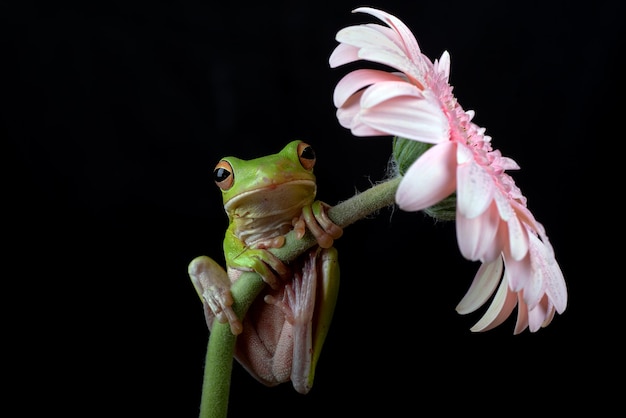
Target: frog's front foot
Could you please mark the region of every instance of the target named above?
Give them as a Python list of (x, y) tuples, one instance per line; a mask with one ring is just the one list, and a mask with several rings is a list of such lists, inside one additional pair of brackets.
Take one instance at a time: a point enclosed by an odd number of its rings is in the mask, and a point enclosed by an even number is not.
[(261, 245), (260, 248), (248, 249), (246, 252), (248, 263), (246, 267), (258, 273), (264, 282), (268, 284), (273, 289), (279, 289), (287, 278), (291, 277), (289, 267), (285, 264), (276, 256), (269, 251), (268, 248), (279, 248)]
[(211, 329), (214, 318), (221, 323), (229, 323), (231, 331), (235, 336), (242, 332), (243, 327), (241, 322), (232, 308), (233, 300), (230, 288), (230, 281), (226, 272), (219, 264), (212, 259), (206, 256), (199, 256), (191, 261), (188, 267), (188, 272), (194, 286), (203, 304), (207, 326)]
[(334, 240), (342, 236), (343, 230), (340, 226), (336, 224), (328, 217), (327, 212), (331, 206), (321, 201), (316, 201), (310, 206), (305, 206), (299, 219), (294, 223), (294, 229), (296, 229), (298, 238), (301, 238), (305, 233), (304, 225), (309, 229), (320, 247), (324, 248), (328, 248), (332, 247)]

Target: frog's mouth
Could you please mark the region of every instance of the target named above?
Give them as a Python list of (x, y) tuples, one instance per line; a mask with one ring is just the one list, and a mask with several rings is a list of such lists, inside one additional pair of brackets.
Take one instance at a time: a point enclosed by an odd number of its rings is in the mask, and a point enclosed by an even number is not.
[(290, 217), (299, 216), (302, 207), (313, 203), (316, 193), (316, 185), (315, 181), (304, 179), (299, 179), (275, 185), (273, 184), (260, 187), (241, 193), (233, 197), (224, 204), (225, 211), (236, 218), (262, 218), (282, 215)]

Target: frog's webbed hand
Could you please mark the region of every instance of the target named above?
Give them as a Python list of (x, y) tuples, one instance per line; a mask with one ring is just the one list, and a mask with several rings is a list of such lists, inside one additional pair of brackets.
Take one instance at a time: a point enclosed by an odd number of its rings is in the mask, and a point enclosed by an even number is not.
[(229, 323), (231, 331), (234, 335), (240, 334), (243, 328), (241, 322), (232, 308), (233, 300), (230, 289), (231, 283), (225, 270), (216, 262), (212, 259), (206, 256), (199, 256), (192, 260), (188, 267), (188, 272), (195, 289), (203, 303), (206, 322), (210, 330), (215, 317), (221, 323)]
[(268, 284), (273, 289), (277, 289), (281, 287), (285, 279), (289, 277), (290, 273), (290, 269), (276, 256), (265, 248), (274, 248), (279, 246), (269, 245), (271, 246), (260, 246), (257, 248), (250, 248), (245, 251), (245, 257), (238, 257), (233, 260), (237, 269), (242, 269), (252, 270), (259, 274), (264, 282)]
[(297, 233), (297, 237), (300, 238), (305, 234), (305, 226), (309, 229), (317, 241), (318, 245), (323, 248), (331, 248), (335, 240), (343, 235), (343, 229), (332, 221), (327, 215), (327, 211), (332, 206), (320, 201), (316, 201), (310, 206), (306, 206), (302, 209), (302, 213), (300, 217), (294, 224), (294, 228)]

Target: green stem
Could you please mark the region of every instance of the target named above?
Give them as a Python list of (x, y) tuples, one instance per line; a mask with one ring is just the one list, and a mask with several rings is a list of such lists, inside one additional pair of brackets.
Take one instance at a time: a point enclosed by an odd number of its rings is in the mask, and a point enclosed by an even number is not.
[[(232, 367), (236, 336), (232, 334), (228, 323), (221, 323), (214, 321), (209, 339), (206, 356), (200, 413), (200, 418), (226, 418), (227, 414)], [(231, 292), (234, 300), (233, 309), (239, 318), (243, 318), (247, 310), (258, 294), (264, 287), (264, 283), (258, 274), (251, 272), (244, 272), (231, 288)]]
[[(232, 334), (228, 323), (224, 324), (214, 321), (207, 349), (200, 409), (200, 418), (226, 418), (227, 414), (231, 376), (236, 337)], [(328, 215), (338, 226), (345, 227), (373, 213), (394, 203), (394, 196), (401, 178), (397, 177), (375, 185), (369, 189), (352, 197), (347, 200), (336, 205), (329, 210)], [(233, 308), (239, 318), (243, 318), (248, 309), (257, 296), (263, 289), (265, 284), (257, 273), (250, 272), (242, 274), (238, 280), (232, 285), (231, 290), (234, 301)], [(286, 234), (286, 241), (283, 247), (270, 250), (282, 260), (286, 262), (292, 261), (309, 248), (317, 243), (309, 232), (301, 239), (295, 238), (295, 233)]]

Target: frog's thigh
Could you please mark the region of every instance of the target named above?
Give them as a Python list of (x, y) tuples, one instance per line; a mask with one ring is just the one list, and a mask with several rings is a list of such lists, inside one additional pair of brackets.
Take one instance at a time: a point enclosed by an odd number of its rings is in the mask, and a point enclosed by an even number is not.
[[(262, 298), (257, 298), (249, 310), (244, 321), (243, 333), (238, 336), (235, 356), (240, 364), (256, 379), (267, 386), (272, 386), (289, 381), (292, 367), (293, 345), (293, 334), (292, 325), (285, 320), (284, 314), (280, 308), (275, 305), (265, 303)], [(282, 299), (283, 289), (271, 292), (275, 297)]]

